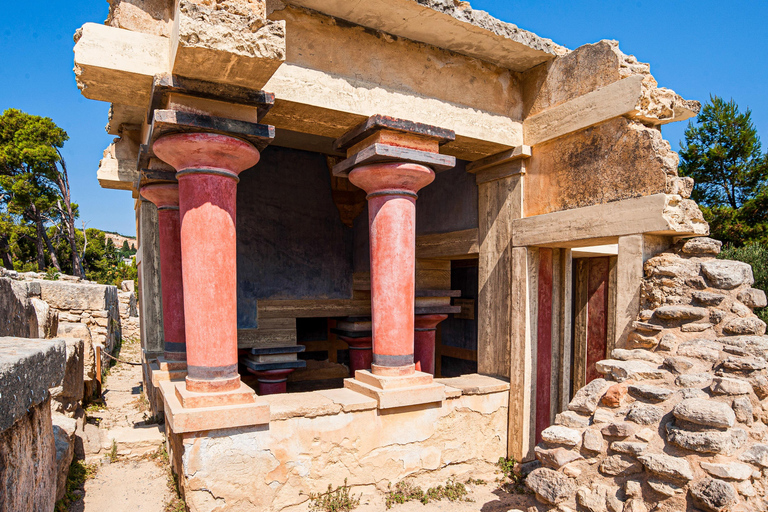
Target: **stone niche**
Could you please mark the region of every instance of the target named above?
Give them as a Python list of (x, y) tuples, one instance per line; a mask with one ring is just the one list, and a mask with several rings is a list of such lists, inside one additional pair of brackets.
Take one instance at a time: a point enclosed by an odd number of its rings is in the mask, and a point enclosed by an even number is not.
[(174, 470), (179, 473), (185, 499), (191, 511), (276, 511), (290, 509), (306, 502), (308, 493), (326, 491), (329, 484), (336, 486), (347, 480), (353, 492), (364, 495), (387, 490), (387, 485), (417, 474), (424, 484), (435, 485), (453, 476), (460, 480), (469, 477), (495, 479), (495, 462), (507, 452), (508, 382), (480, 375), (467, 375), (456, 378), (435, 380), (446, 385), (446, 400), (432, 404), (378, 411), (375, 400), (347, 389), (265, 396), (270, 405), (271, 419), (268, 426), (184, 434), (168, 433)]

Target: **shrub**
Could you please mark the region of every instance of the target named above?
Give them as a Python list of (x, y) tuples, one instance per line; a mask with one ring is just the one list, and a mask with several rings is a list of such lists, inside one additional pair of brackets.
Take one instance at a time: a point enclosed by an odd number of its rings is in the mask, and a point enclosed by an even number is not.
[[(726, 259), (735, 260), (747, 263), (752, 266), (755, 282), (753, 287), (768, 293), (768, 242), (758, 242), (740, 247), (735, 247), (728, 244), (717, 257), (721, 259)], [(768, 323), (768, 308), (761, 308), (755, 310), (756, 315), (763, 321)]]

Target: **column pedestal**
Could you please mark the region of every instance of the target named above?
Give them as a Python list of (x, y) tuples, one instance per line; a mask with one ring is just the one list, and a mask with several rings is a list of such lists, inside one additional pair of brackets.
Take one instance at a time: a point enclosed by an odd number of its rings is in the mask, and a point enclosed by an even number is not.
[(414, 353), (415, 364), (417, 370), (434, 375), (435, 369), (435, 349), (437, 325), (449, 316), (445, 314), (415, 314)]
[(296, 370), (292, 368), (290, 369), (281, 369), (257, 371), (249, 369), (249, 372), (256, 376), (258, 383), (258, 393), (260, 396), (285, 393), (287, 392), (287, 376)]

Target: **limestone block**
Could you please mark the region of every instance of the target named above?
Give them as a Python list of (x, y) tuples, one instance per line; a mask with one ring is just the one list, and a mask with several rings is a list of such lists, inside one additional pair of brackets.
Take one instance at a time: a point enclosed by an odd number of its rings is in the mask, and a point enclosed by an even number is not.
[[(5, 379), (8, 374), (8, 338), (1, 338), (0, 343), (0, 387), (3, 391), (0, 401), (0, 410), (5, 411), (0, 416), (0, 477), (2, 484), (0, 495), (0, 511), (54, 511), (57, 486), (57, 474), (56, 451), (52, 426), (50, 405), (46, 391), (39, 392), (32, 374), (25, 380), (18, 380), (13, 389)], [(50, 368), (37, 357), (42, 351), (34, 354), (17, 344), (23, 353), (17, 356), (18, 366), (30, 368), (35, 362), (39, 363), (36, 368), (46, 380), (50, 375)], [(10, 389), (26, 398), (34, 395), (37, 399), (20, 409), (6, 407)], [(35, 341), (35, 345), (56, 343)], [(63, 367), (63, 342), (61, 348), (61, 363)], [(51, 359), (58, 359), (51, 354)]]
[(708, 473), (714, 477), (730, 480), (746, 480), (750, 478), (754, 470), (751, 466), (737, 462), (723, 463), (716, 463), (700, 462), (700, 466)]
[(54, 408), (60, 412), (70, 412), (77, 408), (84, 395), (84, 340), (75, 338), (65, 338), (66, 348), (65, 374), (61, 385), (51, 389), (52, 398), (54, 403)]
[(252, 89), (261, 89), (285, 59), (286, 52), (285, 33), (285, 22), (268, 20), (248, 9), (228, 9), (189, 0), (180, 0), (175, 17), (174, 37), (172, 41), (172, 68), (174, 74), (204, 80), (248, 87)]
[(667, 440), (671, 443), (685, 449), (705, 454), (721, 454), (726, 456), (730, 456), (743, 447), (748, 440), (748, 434), (742, 429), (736, 428), (725, 431), (690, 431), (668, 424), (667, 427)]
[(9, 336), (30, 337), (32, 332), (37, 333), (38, 328), (34, 319), (35, 313), (29, 299), (30, 294), (27, 283), (21, 282), (4, 277), (0, 277), (0, 336)]
[(687, 240), (683, 245), (681, 249), (684, 254), (692, 256), (710, 256), (719, 254), (722, 246), (722, 242), (708, 237), (700, 237)]
[(647, 400), (658, 402), (664, 401), (671, 397), (674, 393), (674, 391), (663, 387), (647, 385), (641, 385), (632, 385), (628, 386), (628, 390), (631, 395)]
[(676, 418), (700, 425), (721, 428), (725, 428), (732, 427), (735, 423), (735, 415), (732, 409), (725, 403), (713, 400), (701, 399), (689, 399), (683, 401), (674, 407), (673, 413)]
[(644, 425), (649, 425), (658, 424), (663, 415), (663, 410), (656, 406), (639, 402), (635, 402), (630, 408), (627, 416), (627, 420)]
[(117, 287), (106, 285), (73, 283), (58, 281), (40, 281), (41, 299), (47, 302), (51, 307), (66, 310), (107, 310), (113, 302), (117, 302)]
[(531, 472), (525, 480), (526, 486), (536, 494), (537, 499), (547, 504), (556, 505), (570, 498), (576, 492), (574, 480), (561, 473), (545, 468), (540, 468)]
[(38, 338), (49, 339), (53, 337), (57, 334), (58, 322), (58, 312), (50, 307), (47, 302), (34, 297), (30, 299), (30, 303), (34, 311), (34, 317), (30, 322), (30, 338)]
[(545, 429), (541, 433), (542, 439), (546, 442), (552, 444), (560, 444), (573, 447), (581, 441), (581, 434), (576, 430), (566, 427), (557, 425), (553, 425)]
[(108, 17), (104, 24), (113, 27), (165, 37), (169, 37), (172, 29), (172, 6), (166, 0), (110, 0), (110, 8)]
[(766, 323), (756, 317), (752, 316), (753, 317), (741, 318), (734, 318), (728, 321), (723, 327), (723, 332), (727, 334), (738, 335), (748, 335), (752, 334), (757, 335), (763, 335), (766, 331)]
[(137, 141), (130, 137), (126, 136), (122, 136), (115, 139), (103, 152), (103, 156), (99, 163), (97, 174), (97, 178), (102, 188), (121, 190), (131, 190), (135, 181), (139, 178), (139, 172), (137, 168), (137, 162), (139, 150), (139, 145)]
[(595, 379), (576, 392), (568, 407), (572, 411), (584, 414), (593, 414), (595, 411), (600, 400), (605, 392), (612, 384), (604, 379)]
[(642, 466), (635, 458), (625, 455), (613, 455), (603, 459), (599, 467), (599, 471), (605, 475), (616, 476), (626, 476), (638, 473), (642, 471)]
[(763, 468), (768, 468), (768, 444), (755, 444), (743, 453), (739, 458), (739, 460), (757, 465)]
[(663, 454), (648, 454), (639, 457), (640, 461), (647, 470), (659, 476), (676, 480), (690, 481), (695, 478), (689, 462), (685, 459), (678, 458)]
[(57, 501), (63, 498), (66, 492), (66, 482), (70, 464), (74, 456), (74, 450), (76, 426), (76, 420), (56, 413), (52, 418), (57, 472), (56, 499)]
[(713, 287), (727, 290), (736, 288), (743, 284), (752, 285), (754, 281), (752, 269), (750, 265), (742, 262), (727, 260), (711, 260), (701, 262), (701, 269), (705, 276)]
[(760, 308), (768, 306), (768, 300), (764, 291), (753, 288), (749, 288), (739, 292), (737, 299), (750, 308)]
[(748, 381), (736, 378), (720, 377), (715, 377), (710, 388), (712, 393), (716, 395), (744, 395), (749, 394), (752, 390), (752, 386)]
[(655, 366), (643, 361), (633, 361), (604, 360), (596, 363), (596, 370), (602, 374), (610, 374), (617, 382), (623, 382), (629, 379), (660, 379), (664, 377), (666, 373), (664, 370), (660, 370)]
[(723, 512), (729, 509), (738, 502), (738, 496), (736, 491), (732, 485), (721, 480), (710, 478), (706, 478), (695, 482), (690, 486), (690, 491), (696, 505), (709, 512)]

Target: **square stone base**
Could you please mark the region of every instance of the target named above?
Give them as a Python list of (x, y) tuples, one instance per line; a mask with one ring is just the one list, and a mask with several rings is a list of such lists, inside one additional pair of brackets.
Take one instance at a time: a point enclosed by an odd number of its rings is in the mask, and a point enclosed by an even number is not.
[(158, 359), (150, 362), (149, 365), (152, 385), (157, 388), (162, 381), (171, 381), (182, 380), (187, 376), (186, 363), (183, 363), (183, 367), (178, 366), (178, 362), (173, 362), (173, 365), (164, 364), (166, 363), (159, 358)]
[[(243, 383), (240, 389), (227, 393), (210, 393), (218, 397), (207, 400), (197, 400), (197, 396), (202, 393), (191, 393), (186, 390), (185, 381), (161, 381), (159, 385), (163, 398), (166, 423), (175, 434), (243, 427), (269, 424), (270, 418), (270, 409), (269, 404), (255, 396), (254, 391)], [(184, 407), (181, 397), (187, 397), (192, 399), (191, 403), (203, 403), (207, 406), (197, 407)], [(251, 402), (243, 403), (244, 395), (250, 395)], [(224, 395), (234, 395), (230, 397)]]
[(352, 390), (377, 400), (379, 409), (387, 409), (440, 402), (446, 398), (446, 390), (443, 384), (435, 383), (431, 374), (420, 372), (405, 376), (382, 376), (376, 375), (367, 370), (357, 370), (354, 379), (345, 379), (344, 384), (345, 388)]

